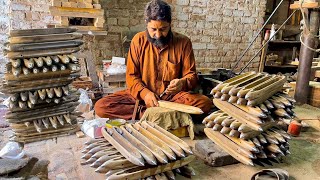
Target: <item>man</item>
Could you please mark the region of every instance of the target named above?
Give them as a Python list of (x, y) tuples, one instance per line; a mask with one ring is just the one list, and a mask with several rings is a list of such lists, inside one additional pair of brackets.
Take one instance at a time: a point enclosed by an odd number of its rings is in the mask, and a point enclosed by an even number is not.
[[(167, 3), (161, 0), (153, 0), (147, 4), (145, 11), (145, 19), (147, 26), (146, 30), (135, 35), (132, 40), (128, 54), (127, 63), (126, 81), (128, 89), (124, 91), (117, 92), (100, 99), (95, 105), (95, 111), (97, 115), (101, 117), (131, 119), (133, 115), (136, 100), (140, 100), (137, 119), (141, 117), (146, 108), (158, 106), (158, 100), (162, 100), (195, 106), (201, 108), (206, 114), (210, 110), (212, 103), (210, 99), (205, 96), (198, 94), (191, 94), (187, 92), (197, 87), (197, 79), (195, 61), (191, 41), (185, 36), (171, 31), (171, 8)], [(165, 95), (160, 97), (161, 93)]]

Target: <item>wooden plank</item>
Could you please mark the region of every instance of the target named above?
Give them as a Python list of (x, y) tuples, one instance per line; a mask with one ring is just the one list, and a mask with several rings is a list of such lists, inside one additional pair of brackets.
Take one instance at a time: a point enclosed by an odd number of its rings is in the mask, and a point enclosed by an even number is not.
[[(105, 31), (105, 29), (101, 27), (89, 26), (68, 26), (68, 27), (72, 27), (77, 29), (78, 30), (77, 32), (81, 33), (85, 33), (87, 31)], [(55, 27), (66, 27), (65, 25), (55, 25)]]
[(159, 102), (158, 100), (159, 106), (160, 107), (161, 107), (175, 110), (191, 114), (203, 114), (203, 111), (199, 108), (193, 106), (177, 103), (166, 101), (164, 101), (160, 100)]
[(10, 52), (11, 51), (16, 51), (14, 52), (21, 51), (25, 51), (40, 50), (47, 49), (45, 50), (59, 48), (64, 48), (75, 47), (79, 46), (83, 44), (83, 41), (81, 40), (67, 40), (65, 41), (60, 41), (48, 42), (36, 43), (18, 44), (9, 44), (8, 48)]
[(47, 50), (49, 49), (43, 50), (28, 51), (24, 52), (9, 52), (7, 53), (7, 57), (10, 59), (15, 59), (28, 58), (39, 57), (48, 56), (61, 55), (74, 53), (80, 51), (80, 47), (74, 47), (70, 48), (61, 48), (53, 49)]
[(9, 43), (12, 44), (32, 43), (50, 42), (55, 41), (62, 41), (78, 39), (82, 38), (82, 34), (78, 33), (66, 33), (64, 34), (60, 34), (42, 35), (24, 36), (14, 37), (10, 37), (9, 39)]
[[(302, 8), (308, 8), (313, 9), (318, 8), (320, 7), (319, 2), (305, 2), (307, 3), (302, 3)], [(290, 5), (290, 9), (300, 9), (300, 2), (298, 1), (294, 1), (296, 2)]]
[(154, 167), (149, 168), (143, 167), (138, 167), (142, 169), (139, 169), (136, 167), (124, 169), (121, 169), (121, 170), (110, 175), (107, 179), (113, 180), (120, 179), (139, 179), (158, 174), (162, 172), (164, 172), (179, 168), (188, 164), (194, 160), (196, 156), (192, 155), (185, 158), (179, 159), (181, 160), (174, 161), (170, 163)]
[(103, 9), (99, 9), (81, 8), (61, 7), (57, 7), (51, 6), (49, 8), (51, 15), (56, 16), (74, 17), (92, 18), (104, 17), (104, 11)]
[(25, 36), (43, 35), (54, 34), (58, 34), (71, 33), (77, 31), (77, 29), (68, 27), (69, 28), (55, 28), (39, 29), (35, 29), (17, 30), (10, 30), (9, 35), (10, 37)]
[(11, 74), (5, 74), (5, 79), (8, 81), (20, 81), (35, 80), (49, 78), (58, 78), (66, 76), (68, 76), (72, 73), (71, 72), (70, 70), (62, 70), (64, 71), (60, 71), (52, 72), (52, 71), (45, 73), (41, 73), (25, 75), (15, 76)]

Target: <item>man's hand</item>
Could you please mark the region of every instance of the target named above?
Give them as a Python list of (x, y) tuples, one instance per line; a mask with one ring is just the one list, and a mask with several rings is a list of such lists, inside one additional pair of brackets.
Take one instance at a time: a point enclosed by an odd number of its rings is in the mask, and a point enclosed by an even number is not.
[(148, 92), (150, 93), (147, 93), (144, 99), (145, 103), (147, 107), (155, 107), (159, 106), (157, 96), (152, 92)]
[(174, 80), (170, 81), (170, 83), (168, 87), (167, 86), (166, 94), (170, 94), (174, 95), (178, 93), (182, 90), (183, 86), (183, 80), (181, 79), (172, 79)]

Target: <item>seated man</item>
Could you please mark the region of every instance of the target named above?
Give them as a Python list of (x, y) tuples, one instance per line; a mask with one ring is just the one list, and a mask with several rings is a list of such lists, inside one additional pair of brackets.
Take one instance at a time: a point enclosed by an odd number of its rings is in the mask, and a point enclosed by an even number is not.
[[(114, 118), (122, 118), (128, 120), (132, 119), (136, 100), (141, 100), (138, 110), (137, 120), (140, 118), (147, 107), (153, 107), (158, 106), (158, 100), (164, 100), (193, 106), (201, 108), (207, 114), (212, 106), (212, 102), (208, 97), (198, 94), (191, 94), (187, 92), (193, 90), (197, 84), (197, 79), (194, 55), (190, 39), (181, 34), (171, 31), (171, 8), (167, 3), (161, 0), (153, 0), (147, 4), (145, 11), (145, 20), (147, 24), (147, 30), (139, 33), (133, 37), (128, 54), (127, 62), (126, 81), (128, 89), (104, 97), (96, 102), (94, 109), (97, 115), (101, 117)], [(164, 91), (164, 96), (160, 96)]]

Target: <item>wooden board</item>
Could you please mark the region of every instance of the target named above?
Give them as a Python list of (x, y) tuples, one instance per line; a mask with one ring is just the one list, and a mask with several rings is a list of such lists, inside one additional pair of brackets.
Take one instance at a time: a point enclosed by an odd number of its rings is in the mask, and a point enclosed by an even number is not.
[[(306, 2), (308, 3), (303, 3), (302, 6), (302, 8), (318, 8), (320, 7), (319, 2)], [(295, 1), (295, 3), (290, 5), (290, 9), (300, 9), (300, 3), (299, 1)]]
[(51, 15), (56, 16), (74, 17), (92, 18), (104, 17), (104, 10), (102, 9), (98, 9), (80, 8), (60, 7), (57, 7), (51, 6), (49, 8)]
[[(83, 33), (88, 33), (85, 31), (105, 31), (105, 29), (101, 27), (89, 26), (67, 26), (70, 27), (75, 28), (79, 31), (76, 32)], [(64, 25), (55, 25), (55, 27), (67, 27)]]
[(34, 29), (16, 30), (10, 30), (9, 35), (10, 37), (25, 36), (42, 35), (54, 34), (69, 33), (75, 32), (77, 29), (67, 27), (69, 28), (56, 28), (38, 29)]
[(20, 81), (35, 80), (47, 78), (58, 78), (68, 76), (70, 76), (71, 72), (70, 70), (62, 70), (64, 71), (60, 71), (52, 72), (52, 71), (45, 73), (39, 73), (35, 74), (23, 75), (15, 76), (11, 74), (5, 74), (5, 79), (8, 81)]
[(82, 34), (78, 33), (66, 33), (64, 34), (60, 34), (42, 35), (25, 36), (15, 37), (10, 37), (9, 39), (9, 43), (12, 44), (32, 43), (50, 42), (53, 41), (62, 41), (78, 39), (82, 38)]
[(7, 57), (10, 59), (30, 58), (36, 57), (51, 56), (58, 55), (71, 54), (80, 51), (80, 47), (73, 47), (69, 48), (61, 48), (46, 50), (37, 50), (33, 51), (19, 52), (8, 52)]
[(25, 51), (42, 50), (55, 49), (60, 48), (64, 48), (75, 47), (79, 46), (83, 44), (83, 41), (81, 40), (67, 40), (63, 41), (45, 42), (39, 43), (35, 43), (29, 44), (31, 43), (25, 44), (9, 44), (8, 46), (8, 50), (17, 52), (18, 51)]

